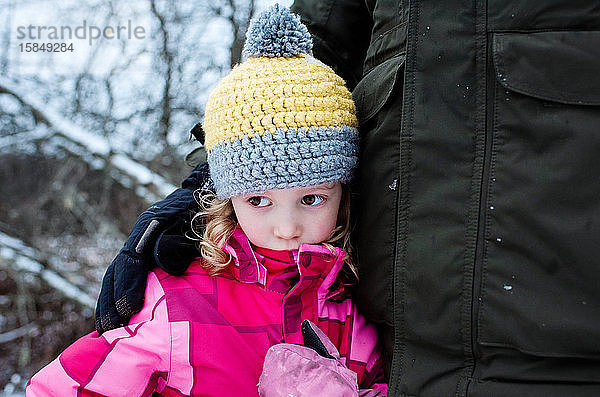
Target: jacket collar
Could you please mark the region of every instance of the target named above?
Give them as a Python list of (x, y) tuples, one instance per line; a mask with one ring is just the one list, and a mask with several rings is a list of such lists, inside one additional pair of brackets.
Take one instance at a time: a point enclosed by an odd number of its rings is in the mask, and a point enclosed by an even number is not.
[[(298, 250), (291, 251), (301, 279), (310, 278), (321, 278), (319, 290), (330, 289), (336, 282), (339, 273), (344, 263), (345, 250), (334, 246), (333, 252), (323, 245), (317, 244), (302, 244)], [(266, 288), (267, 276), (269, 269), (263, 265), (263, 255), (253, 249), (248, 238), (239, 225), (234, 228), (231, 236), (223, 246), (223, 250), (231, 254), (233, 260), (232, 273), (237, 280), (243, 283), (256, 283)], [(343, 284), (339, 282), (326, 297), (337, 295), (343, 291)]]

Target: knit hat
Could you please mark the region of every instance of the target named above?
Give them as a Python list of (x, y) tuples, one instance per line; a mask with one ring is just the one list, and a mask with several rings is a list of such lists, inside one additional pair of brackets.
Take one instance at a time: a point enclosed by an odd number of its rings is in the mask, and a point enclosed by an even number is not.
[(203, 124), (208, 161), (217, 196), (222, 199), (244, 194), (269, 190), (312, 185), (335, 181), (348, 182), (357, 163), (358, 153), (358, 139), (355, 105), (343, 80), (330, 68), (312, 57), (312, 43), (310, 35), (298, 16), (291, 13), (288, 9), (275, 5), (250, 22), (243, 54), (246, 59), (220, 81), (208, 97)]

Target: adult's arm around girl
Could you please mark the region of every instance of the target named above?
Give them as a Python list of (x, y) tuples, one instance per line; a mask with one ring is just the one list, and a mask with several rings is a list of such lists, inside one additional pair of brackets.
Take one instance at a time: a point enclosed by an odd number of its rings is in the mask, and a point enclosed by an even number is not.
[(208, 164), (205, 162), (198, 165), (180, 187), (163, 200), (154, 204), (139, 216), (123, 247), (107, 269), (102, 281), (102, 287), (98, 298), (95, 315), (96, 331), (101, 334), (106, 331), (117, 328), (129, 322), (130, 318), (140, 310), (144, 303), (145, 283), (149, 270), (156, 266), (170, 265), (162, 269), (171, 274), (182, 274), (197, 253), (184, 234), (185, 227), (190, 218), (190, 212), (194, 211), (196, 203), (192, 193), (197, 189), (210, 190), (212, 185), (209, 174)]

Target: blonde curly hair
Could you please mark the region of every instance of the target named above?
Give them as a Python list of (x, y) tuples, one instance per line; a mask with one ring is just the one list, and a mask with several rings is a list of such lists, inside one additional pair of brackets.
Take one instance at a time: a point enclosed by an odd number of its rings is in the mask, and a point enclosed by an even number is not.
[[(221, 248), (231, 235), (238, 222), (234, 210), (231, 199), (221, 200), (213, 193), (202, 192), (198, 190), (193, 194), (200, 207), (200, 211), (194, 215), (191, 222), (193, 239), (197, 241), (200, 252), (203, 259), (202, 265), (210, 275), (214, 275), (224, 270), (232, 261), (232, 256)], [(343, 248), (346, 252), (344, 259), (347, 266), (353, 276), (357, 278), (357, 272), (352, 260), (352, 250), (350, 236), (351, 228), (350, 211), (351, 195), (349, 186), (342, 184), (342, 195), (337, 220), (337, 225), (327, 240), (321, 243), (333, 252), (335, 247)]]

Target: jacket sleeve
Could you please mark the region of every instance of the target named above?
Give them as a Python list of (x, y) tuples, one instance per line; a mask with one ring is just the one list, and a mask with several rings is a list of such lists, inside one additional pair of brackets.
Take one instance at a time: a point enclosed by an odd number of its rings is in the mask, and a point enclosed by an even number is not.
[(364, 0), (295, 0), (291, 10), (299, 15), (313, 37), (313, 52), (315, 57), (334, 69), (346, 82), (351, 91), (361, 79), (366, 52), (370, 42), (370, 37), (373, 25), (371, 15), (365, 4)]
[(73, 343), (54, 360), (31, 378), (26, 389), (26, 397), (43, 396), (150, 396), (154, 390), (166, 384), (170, 366), (171, 338), (164, 293), (155, 275), (152, 271), (148, 278), (145, 303), (141, 312), (137, 314), (127, 326), (108, 331), (101, 335), (96, 332), (92, 332)]

